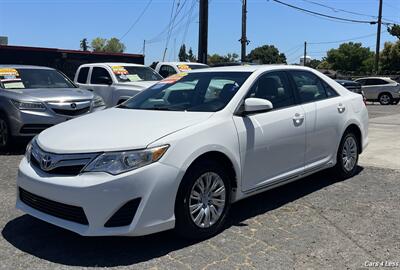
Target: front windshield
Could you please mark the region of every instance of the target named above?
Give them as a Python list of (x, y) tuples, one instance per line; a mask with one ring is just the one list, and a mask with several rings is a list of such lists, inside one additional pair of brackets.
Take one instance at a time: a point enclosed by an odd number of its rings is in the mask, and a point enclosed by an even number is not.
[(128, 82), (149, 81), (158, 81), (162, 79), (162, 77), (157, 73), (155, 71), (148, 67), (136, 66), (113, 66), (111, 67), (116, 77), (119, 82)]
[(76, 88), (76, 86), (65, 76), (56, 70), (48, 69), (20, 68), (16, 69), (12, 68), (0, 68), (0, 87), (7, 89), (26, 89), (49, 88)]
[(165, 79), (146, 90), (138, 94), (119, 106), (121, 108), (133, 109), (152, 110), (185, 111), (214, 112), (222, 109), (226, 106), (249, 76), (251, 72), (199, 72), (195, 73), (182, 73), (174, 75)]

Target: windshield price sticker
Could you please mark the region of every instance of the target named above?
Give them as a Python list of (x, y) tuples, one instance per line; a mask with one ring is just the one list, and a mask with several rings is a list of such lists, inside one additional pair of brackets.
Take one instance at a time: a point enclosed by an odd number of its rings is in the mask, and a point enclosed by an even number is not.
[(171, 84), (175, 83), (180, 80), (184, 77), (187, 76), (187, 73), (180, 73), (178, 74), (173, 75), (169, 77), (168, 77), (160, 82), (160, 83), (167, 84)]
[(119, 75), (126, 75), (130, 73), (122, 66), (112, 66), (111, 68), (114, 74)]
[(190, 71), (191, 69), (188, 65), (184, 64), (180, 64), (182, 65), (178, 65), (178, 69), (182, 72), (183, 71)]
[(6, 76), (10, 76), (19, 77), (19, 74), (17, 70), (16, 69), (8, 68), (0, 68), (0, 76), (2, 77)]

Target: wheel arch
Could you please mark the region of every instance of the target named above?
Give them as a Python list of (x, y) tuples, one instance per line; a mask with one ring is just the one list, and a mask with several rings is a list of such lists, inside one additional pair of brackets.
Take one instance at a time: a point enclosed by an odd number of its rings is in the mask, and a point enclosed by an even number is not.
[(345, 134), (349, 132), (353, 132), (355, 135), (357, 139), (358, 149), (359, 154), (361, 154), (363, 150), (362, 147), (363, 144), (362, 139), (362, 133), (360, 128), (357, 124), (353, 123), (350, 123), (345, 129), (342, 135), (342, 136), (341, 140)]

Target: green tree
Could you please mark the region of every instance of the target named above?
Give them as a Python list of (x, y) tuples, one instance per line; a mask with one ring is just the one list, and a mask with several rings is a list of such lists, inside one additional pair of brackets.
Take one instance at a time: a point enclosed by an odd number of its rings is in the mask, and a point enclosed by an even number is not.
[(216, 54), (208, 55), (208, 62), (210, 65), (224, 63), (228, 63), (237, 62), (239, 56), (235, 53), (228, 53), (228, 54), (223, 56), (218, 54)]
[(279, 52), (279, 51), (275, 46), (271, 45), (263, 45), (263, 46), (253, 49), (247, 57), (251, 62), (258, 62), (261, 64), (275, 64), (286, 63), (286, 57), (284, 54)]
[(103, 38), (98, 37), (94, 39), (93, 39), (91, 43), (91, 46), (94, 52), (103, 52), (116, 53), (120, 53), (124, 52), (126, 47), (125, 46), (120, 40), (116, 38), (112, 38), (108, 40)]
[(388, 32), (393, 36), (398, 37), (396, 38), (400, 39), (400, 25), (394, 24), (396, 25), (391, 26), (390, 28), (390, 25), (387, 29)]
[(188, 54), (186, 52), (186, 48), (185, 44), (182, 44), (179, 51), (178, 58), (179, 56), (179, 61), (187, 61), (188, 59)]
[(313, 59), (306, 65), (312, 68), (317, 69), (319, 65), (320, 65), (322, 61), (317, 59)]
[(106, 46), (105, 44), (104, 50), (105, 52), (116, 53), (122, 53), (124, 52), (126, 48), (125, 46), (119, 39), (115, 38), (112, 38), (108, 40)]
[(94, 52), (103, 52), (106, 44), (107, 40), (103, 38), (97, 37), (91, 41), (91, 46)]
[(394, 43), (390, 42), (385, 42), (384, 48), (381, 53), (381, 67), (383, 71), (387, 71), (389, 73), (397, 73), (400, 69), (400, 41), (398, 41)]
[(82, 51), (88, 51), (89, 47), (88, 43), (87, 38), (85, 38), (81, 40), (80, 43), (80, 47)]
[(361, 72), (372, 72), (372, 68), (370, 71), (370, 59), (372, 59), (374, 54), (370, 50), (369, 48), (363, 47), (361, 43), (356, 43), (350, 42), (341, 44), (338, 49), (332, 49), (327, 52), (327, 56), (325, 60), (331, 65), (332, 69), (339, 71), (360, 73)]
[(331, 64), (327, 63), (329, 62), (325, 60), (325, 57), (317, 67), (319, 69), (330, 69), (332, 68)]
[(191, 62), (196, 62), (197, 60), (198, 59), (194, 56), (192, 48), (190, 48), (188, 52), (188, 60)]

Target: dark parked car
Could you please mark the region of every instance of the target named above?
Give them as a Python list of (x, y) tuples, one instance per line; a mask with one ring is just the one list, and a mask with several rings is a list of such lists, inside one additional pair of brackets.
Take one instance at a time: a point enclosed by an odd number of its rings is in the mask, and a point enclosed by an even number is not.
[(349, 80), (336, 80), (336, 82), (337, 82), (349, 90), (356, 93), (361, 94), (362, 94), (362, 85), (360, 83)]

